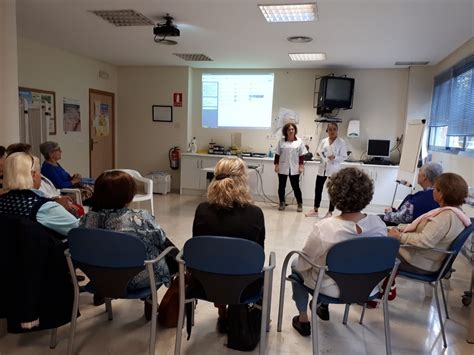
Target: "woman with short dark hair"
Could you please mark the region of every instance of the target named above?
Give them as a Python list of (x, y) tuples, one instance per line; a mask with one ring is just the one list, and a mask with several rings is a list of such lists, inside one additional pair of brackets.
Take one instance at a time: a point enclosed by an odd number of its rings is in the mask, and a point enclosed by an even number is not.
[[(340, 215), (320, 220), (315, 224), (311, 233), (308, 237), (302, 250), (312, 262), (318, 265), (325, 265), (327, 255), (332, 246), (340, 242), (354, 238), (369, 236), (386, 236), (387, 232), (386, 227), (382, 220), (376, 215), (368, 215), (361, 212), (371, 201), (374, 189), (372, 181), (364, 171), (356, 168), (344, 168), (332, 176), (328, 183), (328, 193), (333, 204), (341, 211)], [(309, 336), (311, 332), (310, 322), (307, 314), (308, 296), (308, 290), (297, 283), (292, 283), (293, 295), (299, 314), (293, 318), (293, 326), (302, 336)], [(314, 268), (302, 258), (296, 258), (292, 265), (294, 276), (302, 280), (307, 287), (314, 289), (319, 273), (319, 269)], [(339, 297), (339, 288), (334, 280), (325, 274), (321, 286), (320, 293), (335, 298)], [(323, 320), (329, 320), (329, 312), (328, 305), (320, 304), (317, 308), (317, 314)]]
[[(128, 173), (120, 171), (107, 171), (100, 175), (96, 181), (94, 193), (90, 201), (92, 209), (80, 221), (80, 226), (87, 228), (98, 228), (128, 233), (136, 236), (143, 241), (146, 247), (147, 259), (154, 259), (166, 248), (173, 245), (167, 238), (164, 231), (149, 212), (144, 210), (132, 210), (127, 207), (132, 201), (137, 189), (136, 185), (132, 177)], [(157, 283), (169, 284), (170, 280), (169, 264), (163, 259), (154, 265), (155, 279)], [(149, 280), (147, 271), (143, 270), (129, 282), (128, 289), (132, 290), (149, 287)], [(148, 319), (151, 312), (150, 304), (145, 302), (145, 313)]]
[(293, 123), (286, 123), (282, 129), (283, 138), (278, 142), (275, 153), (274, 164), (274, 171), (278, 174), (279, 184), (278, 190), (279, 200), (279, 210), (284, 210), (286, 205), (285, 196), (286, 183), (289, 175), (291, 185), (297, 202), (297, 212), (302, 212), (302, 203), (303, 203), (301, 190), (299, 184), (299, 179), (304, 170), (304, 156), (307, 152), (304, 144), (302, 140), (296, 136), (297, 132), (297, 126)]

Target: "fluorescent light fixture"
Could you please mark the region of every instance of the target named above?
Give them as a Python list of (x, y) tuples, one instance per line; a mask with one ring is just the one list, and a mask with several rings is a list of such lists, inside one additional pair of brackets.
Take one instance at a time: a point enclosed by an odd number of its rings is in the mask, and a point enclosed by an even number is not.
[(319, 61), (326, 60), (326, 54), (324, 53), (289, 53), (289, 56), (292, 61)]
[(314, 3), (293, 4), (279, 5), (258, 5), (261, 11), (267, 22), (292, 22), (313, 21), (317, 20), (317, 9), (315, 1)]

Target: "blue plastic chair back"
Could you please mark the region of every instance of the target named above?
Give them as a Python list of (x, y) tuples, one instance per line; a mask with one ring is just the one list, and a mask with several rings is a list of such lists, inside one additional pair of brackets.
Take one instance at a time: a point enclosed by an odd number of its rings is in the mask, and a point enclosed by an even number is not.
[(74, 261), (92, 266), (114, 268), (140, 267), (144, 267), (144, 260), (146, 260), (146, 248), (144, 243), (139, 239), (132, 235), (120, 232), (100, 229), (74, 228), (68, 234), (68, 239), (71, 256)]
[(185, 243), (183, 250), (183, 258), (186, 263), (186, 267), (210, 273), (233, 275), (261, 274), (265, 260), (265, 256), (263, 248), (255, 242), (244, 239), (230, 237), (212, 236), (198, 236), (190, 239)]
[(331, 248), (326, 259), (326, 263), (330, 272), (345, 274), (363, 274), (372, 273), (392, 269), (394, 265), (394, 262), (399, 250), (400, 242), (394, 238), (388, 237), (355, 237), (355, 238), (338, 243)]
[[(454, 254), (451, 259), (444, 271), (444, 275), (441, 275), (444, 277), (445, 274), (451, 270), (451, 267), (455, 260), (457, 256), (457, 255), (461, 250), (466, 241), (473, 232), (474, 234), (474, 218), (471, 218), (471, 225), (465, 228), (456, 238), (452, 243), (447, 251), (451, 251), (455, 253)], [(439, 269), (438, 273), (441, 271)]]

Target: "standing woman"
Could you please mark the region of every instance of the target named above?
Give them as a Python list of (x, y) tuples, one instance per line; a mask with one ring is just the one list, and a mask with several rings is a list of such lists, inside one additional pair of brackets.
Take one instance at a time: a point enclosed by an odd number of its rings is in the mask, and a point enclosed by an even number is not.
[[(328, 123), (326, 131), (328, 133), (328, 137), (324, 138), (319, 145), (316, 152), (317, 156), (321, 158), (321, 161), (317, 175), (315, 186), (315, 191), (314, 208), (305, 214), (306, 217), (318, 217), (318, 211), (319, 209), (324, 185), (328, 177), (340, 170), (340, 165), (347, 157), (347, 148), (345, 142), (340, 138), (338, 138), (338, 127), (337, 123)], [(329, 210), (325, 217), (330, 217), (335, 208), (330, 200)]]
[(278, 196), (279, 194), (279, 210), (284, 210), (286, 205), (285, 200), (285, 190), (288, 176), (290, 177), (290, 181), (297, 203), (297, 211), (302, 213), (302, 196), (299, 184), (299, 179), (300, 175), (304, 170), (304, 156), (306, 153), (306, 149), (302, 140), (296, 137), (297, 129), (296, 125), (293, 123), (288, 123), (282, 128), (282, 132), (284, 139), (280, 140), (277, 145), (274, 159), (275, 171), (278, 175), (279, 181)]

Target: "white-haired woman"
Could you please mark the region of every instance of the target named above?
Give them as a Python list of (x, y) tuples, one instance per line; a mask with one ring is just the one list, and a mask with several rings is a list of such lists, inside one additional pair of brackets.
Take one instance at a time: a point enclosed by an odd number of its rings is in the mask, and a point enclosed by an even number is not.
[(41, 183), (41, 176), (39, 158), (20, 152), (9, 155), (5, 161), (3, 184), (7, 192), (0, 196), (0, 215), (11, 215), (22, 216), (38, 222), (44, 226), (64, 236), (66, 236), (70, 229), (78, 227), (78, 220), (61, 205), (48, 198), (45, 198), (38, 189)]
[[(253, 204), (249, 191), (247, 167), (243, 160), (239, 158), (227, 157), (220, 160), (216, 165), (214, 175), (214, 180), (209, 184), (207, 196), (208, 201), (202, 203), (197, 207), (193, 224), (193, 236), (207, 235), (233, 237), (238, 238), (242, 238), (253, 241), (264, 247), (265, 231), (264, 216), (262, 210)], [(216, 305), (219, 310), (218, 327), (220, 332), (226, 332), (227, 324), (227, 318), (226, 305)]]

